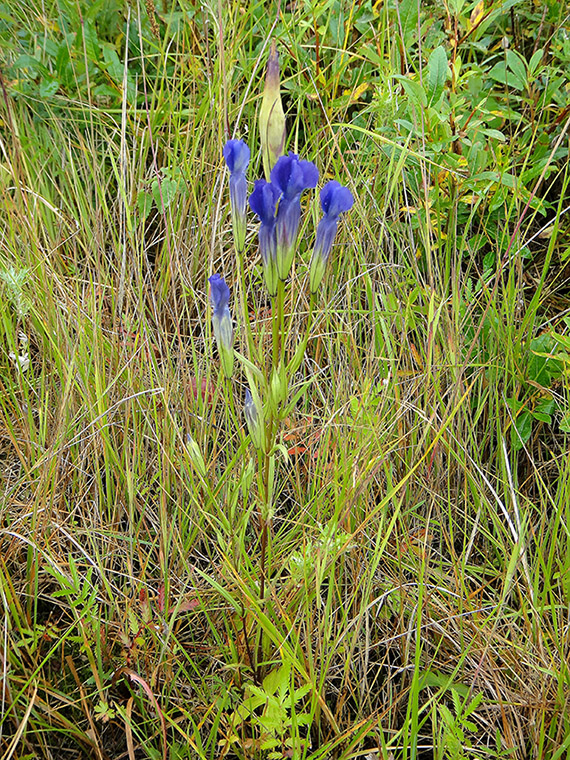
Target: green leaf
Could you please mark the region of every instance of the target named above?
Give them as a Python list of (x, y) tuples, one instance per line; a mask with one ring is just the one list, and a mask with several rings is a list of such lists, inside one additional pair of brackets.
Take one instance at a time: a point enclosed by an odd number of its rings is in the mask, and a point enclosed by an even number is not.
[(525, 87), (527, 80), (527, 66), (525, 61), (520, 54), (512, 50), (506, 50), (506, 60), (510, 71), (520, 85), (519, 89), (523, 89)]
[(463, 710), (463, 717), (466, 718), (472, 714), (479, 706), (483, 700), (483, 694), (477, 693), (473, 698), (467, 707)]
[(154, 179), (151, 185), (152, 193), (157, 206), (160, 210), (164, 205), (164, 209), (168, 208), (176, 196), (178, 188), (178, 181), (165, 178), (161, 180), (160, 185), (158, 179)]
[(90, 61), (96, 64), (100, 63), (100, 47), (97, 33), (94, 26), (88, 21), (84, 21), (82, 27), (82, 34), (79, 34), (77, 40), (77, 45), (82, 52), (84, 46), (85, 54)]
[(525, 405), (524, 402), (520, 401), (514, 397), (506, 398), (506, 402), (510, 410), (516, 415), (519, 411), (523, 409)]
[(560, 430), (566, 433), (570, 433), (570, 412), (565, 412), (562, 416), (559, 424)]
[(145, 192), (143, 191), (138, 194), (137, 201), (137, 207), (139, 211), (142, 221), (146, 220), (152, 208), (153, 204), (153, 197), (151, 193)]
[(518, 451), (526, 444), (530, 437), (532, 430), (533, 419), (531, 413), (526, 410), (517, 416), (511, 429), (511, 444), (514, 451)]
[(488, 76), (503, 85), (518, 90), (524, 90), (526, 78), (521, 79), (509, 68), (508, 70), (505, 61), (501, 61), (494, 66), (489, 72)]
[(554, 398), (544, 398), (539, 400), (536, 404), (532, 414), (535, 419), (550, 424), (552, 423), (552, 413), (554, 412), (556, 404)]
[(104, 60), (107, 72), (109, 75), (117, 84), (122, 85), (123, 80), (124, 68), (114, 47), (108, 43), (103, 43), (102, 48)]
[(400, 0), (398, 12), (403, 34), (404, 45), (407, 49), (410, 43), (412, 42), (417, 31), (418, 23), (418, 5), (417, 0)]
[(60, 79), (64, 84), (68, 84), (70, 81), (70, 54), (68, 41), (64, 40), (58, 47), (57, 54), (55, 58), (55, 69)]
[(498, 140), (504, 143), (506, 139), (504, 134), (500, 131), (496, 129), (488, 128), (481, 129), (481, 133), (485, 135)]
[(295, 690), (294, 695), (294, 702), (296, 703), (312, 691), (312, 684), (306, 684), (302, 686)]
[(449, 6), (451, 13), (455, 16), (459, 16), (465, 4), (465, 0), (449, 0)]
[(419, 111), (423, 107), (427, 107), (427, 98), (425, 90), (420, 83), (406, 76), (400, 75), (394, 75), (394, 78), (400, 82), (409, 98)]
[(438, 102), (443, 92), (445, 84), (449, 74), (447, 55), (444, 47), (440, 45), (431, 54), (428, 61), (426, 76), (426, 86), (428, 102), (430, 105)]
[(28, 69), (29, 70), (37, 75), (49, 76), (49, 71), (43, 63), (34, 57), (26, 54), (20, 56), (12, 65), (12, 68), (22, 70)]
[(528, 379), (544, 387), (549, 387), (553, 378), (561, 377), (562, 369), (562, 364), (551, 354), (555, 349), (555, 341), (552, 335), (544, 334), (531, 340), (530, 345), (531, 356), (528, 363), (527, 374)]
[(529, 73), (533, 75), (539, 66), (543, 56), (543, 48), (536, 50), (531, 59), (528, 65)]
[(54, 79), (50, 80), (42, 79), (40, 84), (39, 91), (40, 97), (45, 98), (51, 98), (56, 94), (59, 89), (60, 85), (59, 81)]
[(270, 672), (263, 680), (263, 688), (267, 694), (274, 694), (282, 684), (285, 679), (285, 685), (288, 685), (289, 675), (284, 666), (283, 666), (278, 669)]

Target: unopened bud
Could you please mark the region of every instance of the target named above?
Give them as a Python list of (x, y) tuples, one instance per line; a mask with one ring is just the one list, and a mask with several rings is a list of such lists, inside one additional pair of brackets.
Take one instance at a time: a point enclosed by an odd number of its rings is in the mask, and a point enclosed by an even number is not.
[(249, 433), (253, 444), (256, 449), (263, 449), (265, 442), (264, 422), (248, 388), (246, 392), (244, 407), (244, 412)]
[(271, 380), (270, 392), (272, 401), (275, 409), (286, 400), (288, 388), (287, 385), (287, 378), (284, 366), (280, 365), (273, 373)]
[(190, 459), (198, 472), (202, 477), (206, 477), (206, 468), (204, 459), (200, 449), (197, 443), (189, 433), (186, 439), (186, 446)]
[(264, 170), (268, 182), (270, 178), (270, 173), (277, 160), (283, 153), (286, 136), (286, 123), (280, 95), (279, 64), (275, 41), (272, 41), (270, 54), (267, 65), (264, 91), (262, 103), (259, 115), (259, 124)]

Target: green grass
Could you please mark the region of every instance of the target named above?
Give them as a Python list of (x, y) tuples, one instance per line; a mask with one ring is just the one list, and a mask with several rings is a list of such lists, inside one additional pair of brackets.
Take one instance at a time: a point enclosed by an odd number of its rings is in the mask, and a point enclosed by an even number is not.
[[(415, 4), (297, 3), (277, 11), (261, 3), (159, 4), (150, 20), (149, 9), (118, 3), (16, 3), (0, 3), (3, 93), (0, 108), (0, 414), (2, 491), (0, 541), (2, 758), (331, 758), (564, 758), (569, 748), (570, 467), (568, 457), (568, 204), (567, 20), (560, 5), (489, 5), (483, 20), (474, 4), (434, 7)], [(325, 280), (312, 311), (305, 277), (319, 209), (315, 192), (305, 195), (301, 250), (284, 296), (287, 357), (313, 318), (305, 357), (294, 377), (290, 395), (307, 386), (276, 428), (283, 455), (259, 457), (250, 442), (241, 408), (248, 379), (240, 367), (231, 382), (222, 377), (210, 322), (207, 277), (220, 271), (231, 286), (237, 350), (268, 371), (272, 367), (271, 303), (263, 290), (255, 222), (250, 216), (242, 290), (233, 243), (223, 145), (234, 129), (253, 149), (249, 180), (262, 175), (256, 119), (270, 32), (280, 47), (289, 148), (316, 162), (323, 182), (334, 177), (353, 191), (356, 205), (342, 220)], [(275, 466), (273, 520), (265, 519), (268, 459)], [(439, 46), (456, 73), (437, 78)], [(247, 340), (241, 301), (248, 312), (254, 341)], [(187, 437), (191, 434), (205, 462), (199, 467)]]

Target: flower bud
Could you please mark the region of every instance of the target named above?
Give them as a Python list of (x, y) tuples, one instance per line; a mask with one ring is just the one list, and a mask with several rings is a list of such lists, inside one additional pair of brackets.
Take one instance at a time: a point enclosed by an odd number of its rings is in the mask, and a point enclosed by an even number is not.
[(186, 446), (190, 459), (198, 472), (202, 477), (206, 477), (206, 468), (203, 456), (197, 443), (190, 434), (187, 434), (186, 442)]
[(278, 368), (273, 371), (270, 388), (270, 392), (272, 404), (275, 409), (286, 400), (288, 388), (287, 385), (287, 378), (285, 369), (281, 363)]
[(315, 293), (321, 284), (337, 230), (338, 222), (340, 215), (350, 210), (353, 204), (353, 196), (349, 189), (340, 185), (337, 181), (333, 180), (325, 185), (321, 192), (320, 197), (323, 216), (318, 225), (314, 249), (311, 261), (309, 282), (311, 293)]
[(230, 173), (230, 195), (232, 223), (235, 244), (237, 252), (243, 252), (245, 246), (246, 228), (246, 210), (247, 188), (246, 171), (250, 157), (250, 151), (246, 143), (241, 140), (228, 140), (223, 149), (223, 154)]
[(262, 103), (259, 115), (259, 124), (264, 170), (268, 182), (270, 173), (277, 160), (283, 153), (286, 136), (286, 123), (280, 95), (279, 64), (275, 41), (272, 41), (270, 54), (267, 65), (264, 91)]
[(213, 308), (212, 323), (221, 363), (224, 373), (227, 378), (231, 378), (233, 373), (233, 363), (234, 359), (233, 344), (233, 326), (228, 304), (229, 304), (230, 293), (229, 288), (222, 277), (216, 274), (209, 278), (211, 296), (211, 300)]
[(249, 389), (246, 389), (244, 408), (244, 413), (249, 433), (253, 444), (256, 449), (263, 449), (265, 442), (264, 420), (260, 414)]

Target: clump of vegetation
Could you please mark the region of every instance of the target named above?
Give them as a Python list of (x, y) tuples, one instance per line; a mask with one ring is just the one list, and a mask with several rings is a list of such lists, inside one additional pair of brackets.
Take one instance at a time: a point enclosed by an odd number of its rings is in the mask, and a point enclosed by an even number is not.
[(570, 747), (568, 607), (570, 603), (569, 335), (569, 32), (563, 4), (552, 2), (349, 3), (237, 4), (62, 2), (37, 5), (8, 0), (0, 5), (1, 72), (0, 137), (0, 394), (1, 476), (0, 586), (3, 614), (0, 748), (7, 758), (355, 758), (563, 758)]

